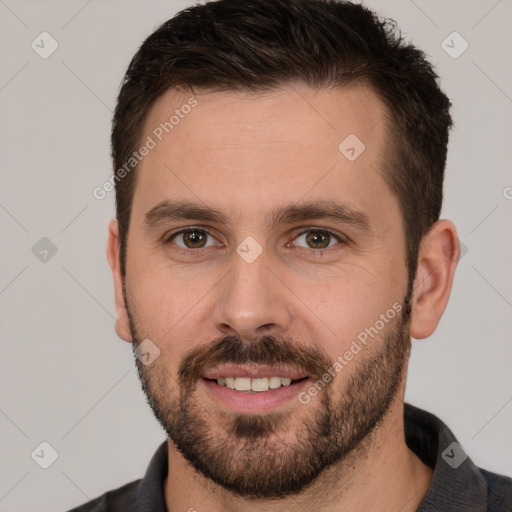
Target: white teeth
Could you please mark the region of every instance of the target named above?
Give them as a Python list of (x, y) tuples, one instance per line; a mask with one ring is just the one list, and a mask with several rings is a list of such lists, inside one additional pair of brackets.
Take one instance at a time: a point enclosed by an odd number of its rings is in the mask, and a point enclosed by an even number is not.
[(249, 378), (244, 377), (240, 377), (235, 379), (235, 389), (239, 391), (247, 391), (251, 390), (251, 379)]
[(269, 388), (269, 380), (266, 376), (262, 378), (253, 378), (251, 381), (251, 387), (252, 391), (260, 392), (263, 391), (267, 391)]
[(271, 377), (250, 378), (248, 377), (221, 377), (217, 379), (217, 384), (239, 391), (254, 392), (262, 392), (267, 391), (270, 389), (276, 389), (282, 386), (291, 386), (291, 378), (273, 376)]
[(279, 377), (270, 377), (269, 380), (269, 388), (271, 389), (275, 389), (281, 387), (281, 378)]

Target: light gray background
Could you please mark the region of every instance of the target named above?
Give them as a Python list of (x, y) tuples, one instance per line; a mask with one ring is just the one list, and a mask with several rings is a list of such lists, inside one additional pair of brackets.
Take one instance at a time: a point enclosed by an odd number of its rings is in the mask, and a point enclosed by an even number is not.
[[(110, 176), (109, 140), (111, 115), (120, 83), (130, 59), (145, 37), (180, 9), (192, 4), (182, 1), (46, 1), (0, 0), (0, 132), (1, 166), (0, 211), (1, 238), (0, 301), (1, 368), (0, 427), (1, 434), (0, 511), (62, 511), (142, 476), (155, 449), (165, 438), (141, 393), (129, 345), (115, 337), (113, 287), (105, 255), (107, 224), (114, 214), (114, 194), (99, 202), (91, 193)], [(512, 203), (511, 150), (512, 115), (511, 1), (402, 1), (366, 2), (397, 21), (405, 34), (430, 55), (454, 104), (455, 127), (450, 142), (443, 216), (454, 220), (467, 251), (460, 261), (450, 302), (436, 333), (427, 340), (414, 341), (406, 400), (439, 415), (449, 425), (477, 465), (512, 476), (512, 371), (512, 290), (510, 218)], [(441, 42), (455, 30), (469, 43), (469, 48), (455, 60), (441, 48)], [(31, 42), (47, 30), (60, 46), (46, 61), (31, 48)], [(52, 444), (59, 458), (45, 471), (30, 456), (43, 440)], [(42, 237), (48, 237), (58, 248), (56, 255), (43, 264), (31, 250)]]

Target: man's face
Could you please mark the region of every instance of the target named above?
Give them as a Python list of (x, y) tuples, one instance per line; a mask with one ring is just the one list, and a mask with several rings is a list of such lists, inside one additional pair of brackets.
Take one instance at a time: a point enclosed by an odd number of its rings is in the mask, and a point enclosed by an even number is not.
[[(142, 142), (149, 136), (157, 143), (139, 165), (127, 246), (126, 300), (135, 350), (147, 338), (161, 353), (149, 366), (136, 361), (143, 388), (159, 421), (182, 454), (201, 473), (241, 496), (257, 498), (279, 497), (302, 490), (329, 466), (361, 448), (389, 409), (404, 379), (409, 342), (406, 308), (407, 274), (403, 228), (398, 201), (382, 178), (383, 157), (390, 149), (385, 137), (385, 106), (365, 87), (316, 92), (294, 85), (263, 95), (244, 95), (233, 92), (196, 95), (197, 107), (182, 109), (178, 124), (159, 141), (154, 131), (190, 98), (170, 90), (155, 103), (147, 118)], [(179, 208), (165, 208), (163, 201), (187, 203), (222, 214), (221, 218), (188, 214), (184, 219), (170, 214)], [(336, 212), (338, 216), (314, 213), (314, 208)]]

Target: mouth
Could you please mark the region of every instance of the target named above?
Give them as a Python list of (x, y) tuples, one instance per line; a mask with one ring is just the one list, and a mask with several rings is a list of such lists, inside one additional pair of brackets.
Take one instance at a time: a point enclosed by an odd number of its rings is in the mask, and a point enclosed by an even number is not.
[(296, 397), (311, 379), (310, 377), (302, 372), (282, 367), (266, 367), (250, 365), (236, 366), (228, 365), (207, 371), (200, 380), (208, 391), (221, 405), (237, 412), (254, 413), (260, 413), (268, 411), (280, 406)]

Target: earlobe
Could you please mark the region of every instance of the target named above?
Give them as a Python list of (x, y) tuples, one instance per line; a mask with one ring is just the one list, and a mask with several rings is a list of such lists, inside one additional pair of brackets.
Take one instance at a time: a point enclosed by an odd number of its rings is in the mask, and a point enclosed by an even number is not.
[(455, 226), (452, 222), (443, 219), (436, 222), (422, 240), (418, 256), (418, 263), (412, 302), (412, 313), (410, 327), (410, 333), (413, 338), (423, 339), (429, 336), (434, 332), (447, 305), (451, 291), (455, 270), (459, 259), (460, 247)]
[(118, 336), (125, 341), (130, 342), (132, 341), (129, 318), (125, 303), (123, 291), (123, 278), (121, 273), (120, 260), (120, 249), (118, 221), (114, 219), (109, 223), (107, 244), (106, 251), (108, 261), (112, 272), (114, 285), (116, 316), (116, 324), (115, 328)]

